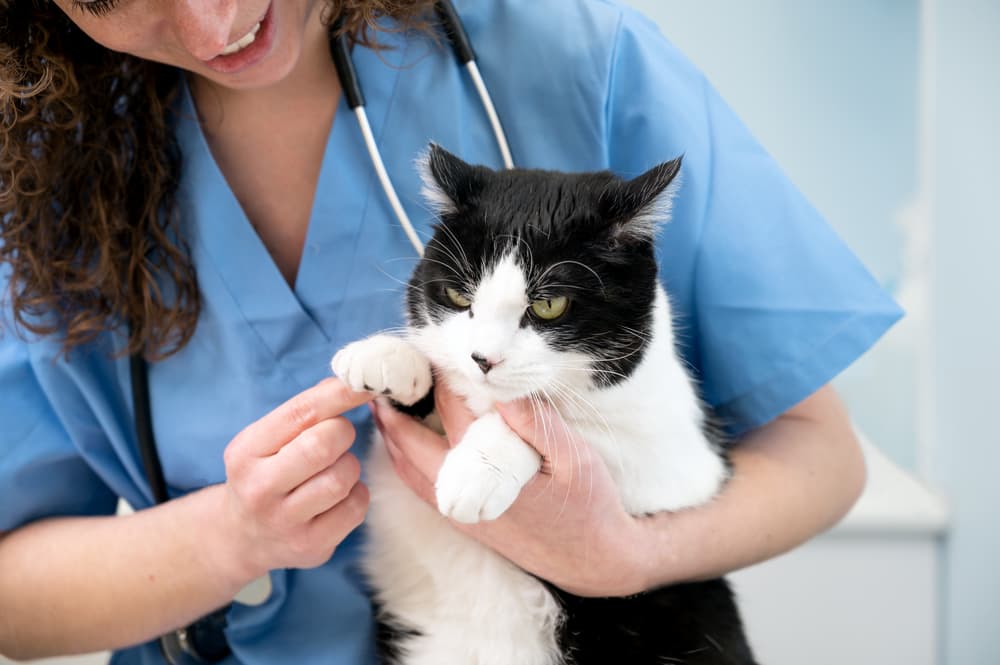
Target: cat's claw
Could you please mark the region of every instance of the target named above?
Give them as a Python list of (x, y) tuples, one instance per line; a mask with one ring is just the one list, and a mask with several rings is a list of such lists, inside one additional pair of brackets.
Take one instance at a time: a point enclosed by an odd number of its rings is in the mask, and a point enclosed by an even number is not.
[(424, 355), (406, 340), (389, 335), (377, 335), (349, 344), (337, 352), (331, 362), (331, 368), (337, 376), (355, 391), (367, 391), (389, 396), (400, 404), (411, 405), (425, 397), (432, 387), (432, 375), (430, 363)]

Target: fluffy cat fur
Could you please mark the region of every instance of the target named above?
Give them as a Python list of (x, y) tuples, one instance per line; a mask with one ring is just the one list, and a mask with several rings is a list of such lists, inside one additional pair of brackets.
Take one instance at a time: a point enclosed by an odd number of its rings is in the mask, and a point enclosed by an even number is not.
[[(580, 598), (541, 581), (452, 527), (441, 515), (469, 524), (501, 515), (540, 468), (539, 454), (509, 430), (492, 405), (524, 397), (547, 400), (605, 461), (627, 510), (635, 515), (678, 510), (710, 501), (728, 477), (724, 449), (709, 434), (702, 405), (675, 350), (669, 301), (657, 277), (653, 238), (666, 218), (681, 159), (664, 163), (628, 182), (608, 172), (577, 174), (526, 170), (496, 171), (467, 164), (434, 145), (422, 164), (427, 197), (439, 214), (439, 221), (407, 288), (408, 332), (405, 338), (382, 334), (348, 345), (333, 358), (333, 371), (353, 387), (385, 393), (400, 405), (427, 405), (432, 386), (431, 365), (479, 418), (447, 456), (436, 483), (437, 511), (420, 501), (397, 477), (382, 443), (376, 440), (365, 468), (372, 499), (368, 520), (369, 547), (364, 564), (376, 596), (383, 660), (398, 665), (735, 665), (754, 664), (731, 592), (723, 580), (669, 586), (627, 598)], [(562, 315), (546, 319), (564, 303)]]

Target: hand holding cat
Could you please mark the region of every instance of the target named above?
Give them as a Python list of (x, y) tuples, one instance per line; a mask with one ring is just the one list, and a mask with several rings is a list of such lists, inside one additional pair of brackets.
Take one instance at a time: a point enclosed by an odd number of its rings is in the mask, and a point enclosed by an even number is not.
[(294, 397), (243, 430), (227, 446), (224, 455), (227, 476), (223, 514), (219, 527), (230, 530), (233, 547), (232, 561), (239, 561), (240, 575), (249, 581), (271, 569), (287, 567), (314, 567), (328, 560), (335, 548), (364, 518), (368, 503), (368, 490), (359, 482), (360, 462), (348, 451), (355, 438), (354, 428), (342, 413), (371, 400), (371, 393), (354, 392), (338, 379), (328, 379)]
[[(578, 596), (616, 596), (639, 592), (645, 588), (639, 522), (625, 511), (605, 463), (574, 434), (555, 411), (547, 406), (520, 401), (497, 406), (507, 425), (542, 456), (542, 469), (529, 481), (509, 509), (495, 520), (455, 525), (526, 570)], [(436, 405), (448, 438), (443, 437), (416, 420), (376, 401), (375, 418), (398, 474), (415, 493), (432, 506), (437, 507), (435, 483), (448, 451), (457, 444), (476, 417), (439, 381), (435, 394)]]

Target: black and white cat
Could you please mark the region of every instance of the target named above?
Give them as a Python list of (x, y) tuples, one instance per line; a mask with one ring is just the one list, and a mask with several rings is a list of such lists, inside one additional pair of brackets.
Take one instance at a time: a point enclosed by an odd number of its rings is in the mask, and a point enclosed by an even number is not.
[(369, 548), (364, 562), (379, 610), (386, 662), (402, 665), (750, 665), (754, 663), (731, 592), (723, 580), (670, 586), (627, 598), (579, 598), (539, 580), (456, 529), (442, 515), (468, 524), (501, 516), (540, 467), (540, 455), (513, 433), (492, 406), (523, 397), (547, 400), (606, 463), (628, 512), (635, 515), (678, 510), (710, 501), (728, 477), (724, 450), (707, 432), (702, 405), (675, 350), (669, 302), (658, 280), (653, 236), (667, 217), (679, 159), (658, 166), (628, 182), (608, 172), (577, 174), (526, 170), (496, 171), (467, 164), (434, 145), (423, 164), (426, 198), (438, 209), (439, 221), (407, 288), (408, 334), (404, 337), (381, 334), (346, 346), (332, 360), (333, 371), (354, 388), (383, 392), (402, 405), (426, 403), (432, 387), (431, 365), (478, 417), (459, 444), (448, 453), (436, 483), (437, 512), (418, 499), (397, 476), (383, 446), (376, 440), (365, 469), (372, 499), (368, 520)]

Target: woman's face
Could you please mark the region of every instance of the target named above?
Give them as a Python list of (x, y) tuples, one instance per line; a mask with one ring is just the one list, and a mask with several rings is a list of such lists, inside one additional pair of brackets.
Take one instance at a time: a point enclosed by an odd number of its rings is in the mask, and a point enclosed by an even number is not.
[(319, 0), (55, 0), (74, 23), (94, 40), (107, 48), (180, 68), (227, 88), (242, 89), (261, 87), (282, 80), (299, 61), (307, 37), (323, 29), (318, 19)]

